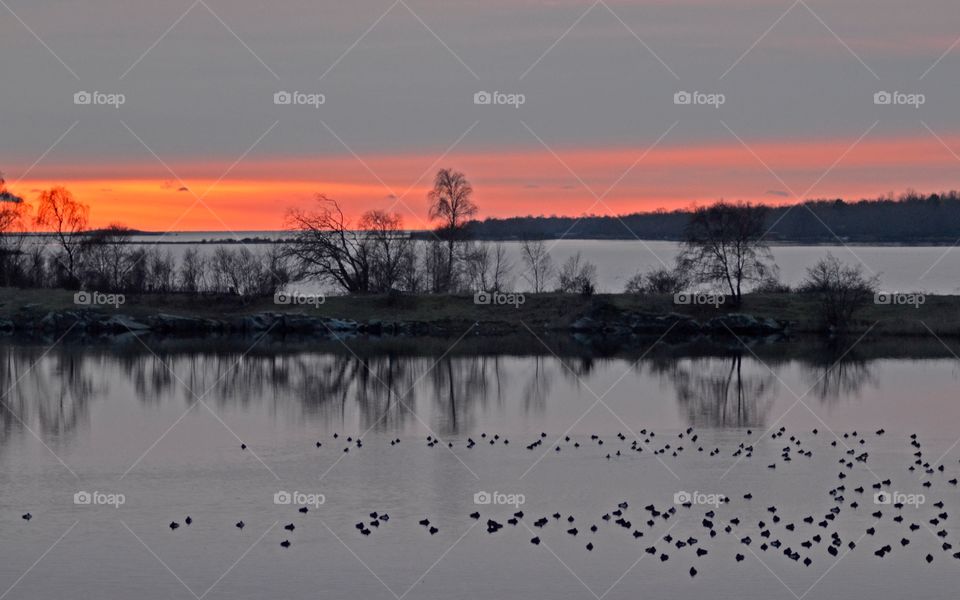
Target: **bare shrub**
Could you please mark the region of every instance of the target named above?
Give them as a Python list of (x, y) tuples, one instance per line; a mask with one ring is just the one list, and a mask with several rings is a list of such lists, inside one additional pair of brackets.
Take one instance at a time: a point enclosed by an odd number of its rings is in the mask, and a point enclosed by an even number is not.
[(578, 293), (585, 296), (590, 296), (595, 292), (597, 267), (592, 263), (582, 260), (581, 253), (577, 252), (574, 256), (569, 257), (560, 270), (558, 276), (558, 291), (562, 293)]
[(819, 299), (819, 318), (826, 328), (839, 331), (845, 330), (851, 325), (856, 312), (870, 302), (877, 288), (878, 277), (868, 277), (864, 274), (862, 265), (850, 266), (846, 265), (830, 253), (808, 269), (806, 277), (799, 288), (801, 292), (816, 295)]

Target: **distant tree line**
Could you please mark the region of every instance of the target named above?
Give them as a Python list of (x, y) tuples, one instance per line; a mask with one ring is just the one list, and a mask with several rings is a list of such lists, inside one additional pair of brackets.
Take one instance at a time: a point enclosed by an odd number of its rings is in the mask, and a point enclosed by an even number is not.
[[(841, 240), (845, 242), (872, 243), (954, 243), (960, 230), (960, 192), (952, 191), (924, 195), (910, 191), (899, 196), (849, 202), (840, 199), (807, 201), (800, 205), (769, 208), (764, 223), (765, 238), (772, 242), (820, 243)], [(516, 240), (529, 238), (552, 239), (561, 237), (573, 239), (633, 239), (682, 241), (689, 221), (695, 210), (660, 211), (628, 214), (616, 217), (607, 216), (561, 217), (557, 216), (494, 218), (471, 222), (468, 227), (472, 238), (490, 240)]]

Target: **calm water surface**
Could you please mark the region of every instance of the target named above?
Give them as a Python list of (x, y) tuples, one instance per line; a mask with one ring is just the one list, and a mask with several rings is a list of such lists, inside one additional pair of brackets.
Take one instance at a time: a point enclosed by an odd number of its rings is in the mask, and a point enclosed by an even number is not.
[[(867, 359), (853, 351), (833, 369), (838, 353), (814, 352), (801, 359), (759, 359), (750, 352), (725, 356), (592, 358), (554, 355), (376, 354), (310, 349), (245, 352), (246, 343), (207, 352), (163, 350), (160, 344), (131, 340), (114, 347), (0, 345), (5, 410), (0, 415), (0, 594), (14, 585), (7, 598), (123, 598), (428, 598), (776, 598), (904, 598), (954, 598), (960, 569), (960, 491), (948, 482), (959, 475), (960, 363), (953, 357)], [(874, 504), (872, 485), (889, 477), (888, 490), (925, 495), (925, 504), (901, 508)], [(274, 495), (279, 491), (324, 494), (325, 503), (300, 514), (298, 505), (275, 504)], [(727, 494), (729, 504), (677, 506), (675, 493)], [(120, 507), (74, 504), (78, 491), (125, 495)], [(476, 505), (473, 496), (479, 492), (524, 495), (523, 506)], [(624, 501), (629, 528), (601, 519)], [(842, 539), (836, 556), (826, 551), (834, 532)], [(371, 512), (388, 513), (390, 519), (371, 527)], [(518, 508), (525, 514), (515, 526), (506, 522)], [(873, 554), (886, 543), (893, 549), (884, 559)], [(487, 518), (505, 526), (487, 534)], [(675, 515), (652, 517), (648, 505)], [(783, 555), (787, 547), (800, 553), (800, 562)], [(439, 530), (432, 536), (421, 518)], [(759, 547), (778, 539), (782, 547)], [(443, 441), (429, 447), (428, 435)]]

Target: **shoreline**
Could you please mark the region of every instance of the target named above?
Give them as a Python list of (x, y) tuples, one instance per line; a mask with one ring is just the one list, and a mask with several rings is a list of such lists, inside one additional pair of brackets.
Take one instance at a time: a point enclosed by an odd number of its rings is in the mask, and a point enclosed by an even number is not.
[[(273, 298), (243, 299), (234, 296), (173, 294), (127, 295), (119, 306), (75, 305), (72, 290), (0, 288), (0, 333), (30, 338), (64, 333), (103, 336), (143, 333), (184, 337), (241, 334), (300, 336), (318, 338), (357, 336), (418, 338), (476, 336), (503, 338), (514, 336), (567, 336), (590, 340), (642, 340), (659, 337), (684, 340), (731, 337), (785, 339), (800, 337), (831, 338), (817, 323), (815, 298), (795, 293), (745, 295), (742, 307), (674, 305), (672, 296), (643, 296), (623, 294), (602, 294), (589, 297), (553, 293), (525, 295), (522, 305), (475, 304), (473, 296), (335, 296), (313, 306), (275, 304)], [(929, 295), (920, 307), (871, 304), (862, 308), (846, 335), (873, 337), (960, 337), (960, 296)]]

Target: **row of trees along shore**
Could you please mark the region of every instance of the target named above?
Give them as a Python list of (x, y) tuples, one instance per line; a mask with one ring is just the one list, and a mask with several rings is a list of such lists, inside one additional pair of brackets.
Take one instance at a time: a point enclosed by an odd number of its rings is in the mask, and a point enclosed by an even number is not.
[[(62, 288), (134, 293), (198, 293), (229, 294), (252, 298), (270, 295), (294, 282), (314, 281), (347, 294), (457, 294), (478, 291), (513, 291), (519, 287), (536, 293), (553, 292), (592, 295), (596, 290), (597, 267), (576, 254), (557, 268), (543, 239), (521, 240), (521, 265), (514, 265), (502, 243), (481, 243), (470, 237), (478, 210), (472, 186), (463, 173), (444, 168), (437, 173), (430, 193), (428, 219), (436, 225), (425, 240), (405, 230), (401, 214), (377, 209), (366, 211), (353, 223), (334, 199), (319, 194), (312, 209), (291, 209), (286, 218), (287, 238), (255, 252), (247, 245), (219, 245), (209, 254), (190, 246), (178, 261), (156, 244), (131, 244), (134, 231), (118, 223), (100, 229), (89, 229), (89, 207), (77, 201), (67, 189), (57, 186), (40, 193), (35, 208), (7, 189), (0, 176), (0, 281), (5, 286)], [(782, 293), (791, 291), (815, 294), (822, 299), (824, 320), (837, 327), (872, 294), (877, 284), (857, 267), (847, 267), (831, 255), (809, 268), (806, 280), (794, 291), (782, 284), (767, 241), (769, 208), (759, 204), (721, 202), (690, 212), (683, 231), (682, 250), (674, 265), (637, 273), (626, 283), (626, 294), (671, 294), (704, 285), (727, 295), (732, 306), (740, 306), (745, 292)], [(48, 235), (43, 239), (23, 233), (30, 225)]]

